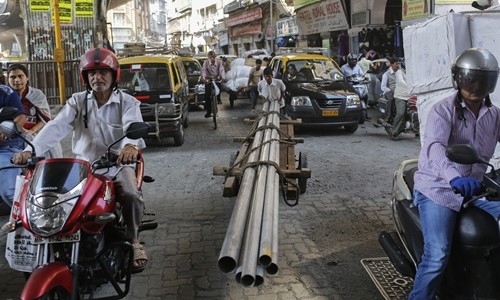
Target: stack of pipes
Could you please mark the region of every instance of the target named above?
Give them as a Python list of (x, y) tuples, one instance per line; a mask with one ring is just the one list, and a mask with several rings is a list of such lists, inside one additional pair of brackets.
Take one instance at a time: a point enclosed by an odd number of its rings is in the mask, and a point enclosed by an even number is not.
[(235, 278), (237, 282), (246, 287), (257, 286), (263, 284), (265, 273), (272, 275), (277, 273), (278, 237), (279, 185), (279, 173), (270, 162), (279, 167), (279, 133), (276, 128), (280, 125), (279, 111), (280, 107), (277, 101), (263, 103), (264, 115), (258, 122), (257, 129), (270, 124), (271, 127), (256, 131), (251, 148), (255, 149), (248, 155), (247, 164), (257, 164), (256, 168), (250, 167), (244, 169), (240, 187), (218, 261), (218, 268), (225, 273), (235, 272)]

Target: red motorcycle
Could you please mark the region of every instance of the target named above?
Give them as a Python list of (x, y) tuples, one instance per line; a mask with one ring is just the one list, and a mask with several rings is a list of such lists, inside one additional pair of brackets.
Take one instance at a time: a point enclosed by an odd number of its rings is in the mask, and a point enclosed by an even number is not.
[[(86, 161), (74, 158), (62, 158), (46, 159), (36, 156), (34, 151), (31, 159), (25, 167), (25, 180), (12, 208), (11, 219), (7, 227), (9, 231), (24, 230), (24, 234), (15, 234), (25, 241), (16, 241), (12, 246), (7, 245), (7, 252), (16, 250), (22, 254), (29, 254), (29, 248), (33, 249), (32, 261), (24, 261), (20, 265), (32, 266), (33, 270), (22, 291), (20, 299), (120, 299), (126, 296), (129, 291), (132, 271), (133, 255), (133, 247), (125, 238), (125, 226), (120, 205), (115, 198), (115, 192), (112, 180), (95, 171), (114, 167), (117, 155), (111, 152), (111, 147), (126, 137), (136, 139), (146, 136), (150, 129), (148, 123), (132, 123), (122, 138), (109, 145), (106, 154), (91, 164)], [(142, 154), (136, 165), (137, 185), (140, 191), (143, 182), (154, 182), (152, 178), (144, 175), (144, 164)], [(9, 137), (20, 137), (20, 131), (13, 121), (3, 121), (0, 129)], [(114, 295), (96, 298), (96, 288), (107, 285), (112, 286)], [(156, 228), (157, 224), (152, 216), (149, 220), (143, 221), (139, 231)]]

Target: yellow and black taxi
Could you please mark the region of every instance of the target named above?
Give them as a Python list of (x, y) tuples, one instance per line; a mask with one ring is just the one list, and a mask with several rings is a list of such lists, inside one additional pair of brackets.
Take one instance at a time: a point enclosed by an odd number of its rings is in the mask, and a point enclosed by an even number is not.
[(188, 81), (189, 89), (189, 102), (191, 107), (195, 107), (199, 105), (204, 105), (204, 83), (202, 88), (200, 91), (201, 79), (201, 72), (202, 66), (198, 60), (192, 56), (182, 55), (181, 60), (184, 66), (186, 73)]
[(351, 85), (346, 82), (337, 64), (330, 58), (321, 54), (299, 53), (288, 53), (275, 56), (270, 63), (274, 76), (283, 80), (286, 86), (284, 111), (290, 118), (303, 120), (300, 126), (328, 125), (342, 127), (349, 133), (353, 133), (358, 129), (358, 125), (364, 121), (364, 110), (359, 97)]
[(150, 133), (150, 138), (155, 138), (160, 142), (162, 138), (169, 137), (173, 137), (175, 146), (181, 146), (184, 142), (184, 129), (188, 127), (189, 93), (188, 81), (186, 71), (183, 62), (179, 56), (175, 55), (143, 55), (139, 56), (126, 57), (119, 59), (121, 71), (121, 77), (118, 88), (123, 91), (133, 96), (141, 102), (141, 111), (144, 121), (149, 123), (156, 130)]

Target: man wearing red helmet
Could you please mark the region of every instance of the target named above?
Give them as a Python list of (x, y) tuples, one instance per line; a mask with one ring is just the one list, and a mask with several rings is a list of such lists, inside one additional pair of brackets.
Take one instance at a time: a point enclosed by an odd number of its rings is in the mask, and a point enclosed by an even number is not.
[[(105, 48), (95, 48), (87, 51), (82, 57), (80, 63), (80, 75), (86, 87), (86, 91), (73, 94), (66, 104), (54, 119), (46, 124), (32, 142), (38, 153), (43, 153), (62, 140), (69, 133), (73, 131), (72, 150), (76, 157), (92, 162), (106, 152), (108, 145), (122, 137), (131, 123), (143, 121), (140, 110), (140, 102), (133, 97), (116, 89), (120, 76), (120, 68), (116, 56), (109, 50)], [(138, 231), (144, 207), (142, 196), (136, 186), (135, 170), (129, 164), (136, 162), (140, 148), (144, 148), (145, 144), (142, 139), (136, 140), (126, 138), (112, 148), (118, 155), (117, 163), (118, 167), (105, 174), (113, 179), (118, 198), (123, 206), (123, 213), (127, 227), (127, 235), (134, 247), (134, 255), (133, 272), (141, 272), (146, 265), (148, 260), (144, 247), (138, 242)], [(22, 152), (14, 155), (13, 162), (17, 164), (24, 164), (31, 155), (32, 150), (29, 146)]]

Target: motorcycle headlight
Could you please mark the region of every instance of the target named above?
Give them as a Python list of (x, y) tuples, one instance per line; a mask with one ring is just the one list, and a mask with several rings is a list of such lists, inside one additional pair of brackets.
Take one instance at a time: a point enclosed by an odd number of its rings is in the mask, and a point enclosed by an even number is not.
[(360, 99), (358, 95), (348, 95), (346, 100), (346, 107), (349, 108), (356, 108), (360, 106), (361, 104), (361, 103)]
[(81, 193), (86, 182), (86, 178), (70, 191), (64, 194), (45, 192), (35, 195), (29, 195), (26, 204), (26, 211), (31, 230), (36, 234), (45, 237), (55, 234), (61, 230), (66, 222), (74, 207)]
[(195, 92), (198, 94), (204, 94), (205, 92), (205, 85), (203, 84), (197, 84), (195, 87)]
[(173, 115), (175, 112), (175, 104), (171, 103), (166, 103), (164, 104), (159, 104), (157, 110), (157, 114), (160, 115)]
[(310, 98), (307, 96), (295, 96), (297, 97), (292, 97), (291, 104), (293, 106), (312, 106), (312, 104)]

